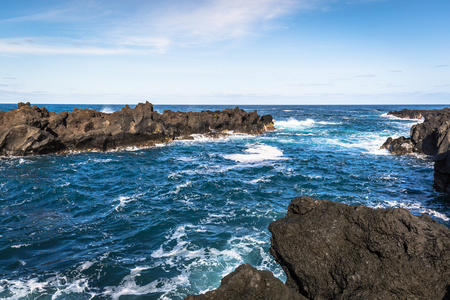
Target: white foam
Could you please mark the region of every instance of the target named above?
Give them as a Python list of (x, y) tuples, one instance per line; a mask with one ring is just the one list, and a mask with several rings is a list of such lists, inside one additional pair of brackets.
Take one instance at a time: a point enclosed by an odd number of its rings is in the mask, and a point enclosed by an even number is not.
[(248, 183), (252, 184), (256, 184), (262, 182), (270, 182), (270, 179), (263, 177), (259, 178), (249, 181), (251, 182)]
[(424, 118), (417, 119), (407, 118), (403, 118), (392, 115), (388, 115), (388, 113), (385, 113), (381, 114), (381, 117), (387, 118), (392, 120), (407, 121), (414, 121), (414, 124), (418, 123), (422, 123), (424, 122)]
[(31, 164), (35, 162), (32, 161), (27, 159), (21, 158), (20, 158), (18, 162), (19, 165), (24, 164)]
[(114, 112), (114, 111), (111, 107), (105, 106), (107, 107), (103, 107), (101, 110), (102, 113), (106, 113), (110, 114)]
[(192, 134), (191, 136), (193, 137), (194, 141), (210, 141), (213, 139), (210, 137), (208, 137), (202, 134)]
[(135, 198), (127, 196), (121, 196), (115, 200), (118, 200), (120, 202), (119, 204), (115, 206), (114, 210), (117, 211), (119, 211), (119, 209), (125, 207), (126, 203), (128, 203), (136, 200)]
[(450, 218), (446, 215), (435, 210), (428, 208), (424, 207), (420, 202), (402, 202), (394, 200), (387, 200), (383, 202), (385, 203), (378, 204), (373, 207), (378, 208), (383, 208), (390, 207), (403, 208), (423, 214), (427, 214), (434, 217), (441, 219), (446, 222), (450, 221)]
[(94, 263), (90, 261), (87, 261), (83, 263), (78, 267), (78, 271), (81, 272), (90, 268)]
[(312, 119), (309, 118), (305, 120), (300, 121), (294, 118), (290, 118), (286, 121), (275, 121), (275, 126), (277, 129), (294, 130), (302, 129), (311, 127), (315, 125), (315, 124), (326, 125), (339, 125), (343, 123), (339, 122), (321, 121), (316, 121)]
[(316, 122), (312, 119), (309, 119), (301, 121), (298, 120), (294, 118), (290, 118), (286, 121), (275, 121), (275, 127), (279, 129), (299, 129), (306, 127), (310, 127), (314, 125), (315, 123)]
[(141, 275), (141, 272), (147, 268), (139, 268), (139, 267), (131, 270), (129, 275), (125, 276), (122, 281), (118, 286), (112, 287), (110, 286), (105, 288), (104, 295), (109, 295), (114, 300), (118, 300), (121, 296), (128, 295), (144, 295), (152, 293), (164, 293), (160, 299), (166, 299), (167, 293), (173, 291), (180, 286), (185, 286), (189, 283), (187, 275), (183, 273), (175, 277), (171, 278), (164, 278), (156, 280), (146, 285), (141, 286), (136, 284), (136, 278)]
[(189, 187), (193, 184), (192, 183), (191, 181), (187, 181), (186, 183), (182, 184), (176, 186), (175, 190), (170, 192), (172, 194), (179, 194), (179, 192), (183, 189), (187, 187)]
[(30, 246), (32, 244), (20, 244), (16, 245), (12, 245), (11, 248), (18, 248)]
[(263, 144), (254, 144), (244, 151), (248, 154), (233, 154), (223, 155), (224, 158), (240, 162), (250, 163), (259, 162), (270, 160), (279, 160), (283, 159), (283, 151), (276, 147)]
[(363, 150), (370, 154), (379, 155), (389, 155), (389, 152), (385, 149), (380, 149), (380, 146), (385, 142), (387, 138), (386, 136), (375, 133), (367, 132), (369, 133), (358, 133), (357, 135), (349, 136), (342, 138), (328, 139), (324, 139), (325, 144), (334, 145), (341, 147), (341, 148), (352, 149), (358, 148)]
[(327, 125), (340, 125), (343, 123), (339, 122), (331, 122), (323, 121), (319, 121), (315, 123), (318, 123), (316, 124)]
[[(82, 278), (73, 281), (63, 286), (59, 287), (57, 291), (52, 295), (52, 299), (58, 299), (60, 296), (63, 300), (65, 294), (78, 293), (78, 294), (85, 293), (88, 289), (89, 291), (89, 282), (86, 278)], [(91, 299), (97, 294), (93, 293), (87, 293), (91, 295), (90, 299)]]
[(39, 282), (37, 278), (32, 278), (27, 280), (0, 280), (0, 286), (4, 290), (9, 290), (12, 295), (14, 295), (14, 299), (19, 299), (24, 298), (31, 294), (35, 292), (43, 292), (49, 284), (48, 282)]

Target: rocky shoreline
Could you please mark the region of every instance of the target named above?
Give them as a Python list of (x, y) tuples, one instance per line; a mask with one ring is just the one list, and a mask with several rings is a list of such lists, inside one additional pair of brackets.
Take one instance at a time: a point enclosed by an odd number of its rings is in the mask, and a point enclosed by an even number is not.
[(435, 110), (409, 110), (405, 109), (401, 111), (392, 111), (387, 114), (398, 117), (411, 119), (420, 118), (424, 118), (424, 122), (412, 126), (409, 138), (401, 137), (395, 139), (389, 137), (380, 149), (387, 149), (392, 153), (396, 155), (402, 155), (410, 153), (419, 153), (434, 156), (433, 160), (435, 161), (434, 170), (434, 188), (440, 192), (450, 193), (450, 108)]
[(325, 200), (315, 200), (309, 197), (299, 197), (292, 200), (286, 216), (270, 224), (268, 229), (272, 234), (270, 252), (286, 273), (287, 279), (285, 285), (268, 271), (260, 271), (248, 265), (242, 265), (224, 278), (219, 288), (202, 295), (188, 295), (185, 300), (247, 299), (450, 299), (450, 229), (431, 219), (428, 215), (416, 216), (404, 209), (374, 209), (363, 206), (353, 206)]
[(19, 103), (18, 108), (10, 111), (0, 111), (0, 156), (20, 156), (44, 154), (59, 154), (72, 152), (105, 151), (121, 149), (129, 147), (142, 147), (153, 146), (159, 143), (165, 143), (178, 139), (192, 139), (191, 134), (203, 134), (214, 138), (223, 136), (230, 132), (253, 134), (260, 134), (274, 128), (272, 115), (259, 116), (256, 111), (248, 113), (238, 107), (221, 111), (183, 112), (175, 112), (167, 110), (161, 114), (153, 110), (153, 105), (147, 102), (138, 104), (133, 110), (128, 105), (113, 113), (105, 113), (90, 109), (75, 109), (70, 113), (66, 111), (59, 113), (49, 111), (44, 107), (32, 106), (28, 103)]

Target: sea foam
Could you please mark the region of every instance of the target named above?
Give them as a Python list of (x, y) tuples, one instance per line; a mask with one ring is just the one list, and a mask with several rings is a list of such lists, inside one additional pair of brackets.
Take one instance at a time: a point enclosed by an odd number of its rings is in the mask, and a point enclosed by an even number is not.
[(276, 147), (263, 144), (254, 144), (244, 151), (247, 154), (235, 154), (223, 155), (224, 158), (232, 160), (243, 163), (251, 163), (264, 161), (269, 160), (279, 160), (283, 159), (283, 151)]
[(339, 122), (321, 121), (316, 121), (313, 119), (309, 118), (305, 120), (300, 121), (294, 118), (289, 118), (288, 120), (284, 121), (275, 121), (275, 126), (277, 129), (294, 130), (302, 129), (306, 128), (311, 127), (317, 124), (322, 125), (339, 125), (343, 123)]

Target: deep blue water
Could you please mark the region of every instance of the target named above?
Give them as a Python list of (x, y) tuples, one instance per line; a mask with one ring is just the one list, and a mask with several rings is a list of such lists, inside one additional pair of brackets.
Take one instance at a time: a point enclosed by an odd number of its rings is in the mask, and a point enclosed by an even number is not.
[[(268, 253), (270, 242), (269, 223), (285, 215), (290, 200), (296, 196), (309, 196), (352, 204), (362, 204), (374, 207), (405, 207), (415, 214), (427, 213), (443, 224), (450, 226), (450, 197), (433, 191), (433, 165), (430, 157), (416, 155), (394, 156), (378, 148), (388, 136), (409, 136), (409, 128), (418, 121), (386, 117), (385, 112), (406, 106), (241, 106), (248, 111), (258, 109), (259, 114), (273, 114), (278, 130), (258, 136), (232, 135), (226, 139), (212, 140), (197, 136), (195, 141), (177, 141), (162, 147), (105, 153), (90, 153), (28, 157), (0, 158), (0, 298), (31, 299), (180, 299), (190, 293), (204, 292), (218, 287), (221, 278), (243, 263), (249, 263), (258, 268), (270, 270), (284, 281), (283, 272)], [(165, 109), (185, 111), (226, 108), (222, 106), (154, 106), (160, 113)], [(73, 110), (74, 105), (45, 105), (51, 111)], [(79, 106), (109, 111), (118, 110), (120, 106)], [(0, 105), (0, 110), (14, 109), (17, 105)], [(443, 106), (409, 106), (409, 108), (439, 108)]]

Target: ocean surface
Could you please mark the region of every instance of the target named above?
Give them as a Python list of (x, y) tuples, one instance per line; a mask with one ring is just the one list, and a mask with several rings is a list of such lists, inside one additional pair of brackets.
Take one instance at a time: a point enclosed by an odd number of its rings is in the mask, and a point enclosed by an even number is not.
[[(202, 293), (218, 287), (221, 278), (243, 263), (271, 271), (283, 281), (285, 276), (268, 252), (270, 245), (269, 223), (284, 216), (288, 205), (295, 196), (309, 196), (355, 205), (362, 204), (376, 208), (403, 207), (415, 214), (427, 213), (440, 222), (450, 227), (450, 197), (433, 191), (433, 164), (430, 157), (419, 155), (394, 156), (379, 148), (388, 136), (409, 136), (410, 127), (418, 120), (403, 120), (385, 115), (388, 111), (406, 108), (442, 108), (442, 106), (240, 106), (247, 111), (257, 110), (260, 115), (273, 114), (277, 130), (258, 136), (231, 134), (228, 138), (212, 140), (197, 134), (194, 141), (178, 141), (159, 147), (102, 153), (86, 153), (24, 157), (0, 158), (0, 299), (181, 299), (188, 294)], [(159, 113), (166, 109), (185, 111), (217, 110), (226, 106), (154, 106)], [(121, 106), (79, 105), (109, 112), (119, 110)], [(50, 111), (73, 110), (75, 105), (45, 105)], [(0, 105), (0, 110), (15, 109), (16, 105)]]

